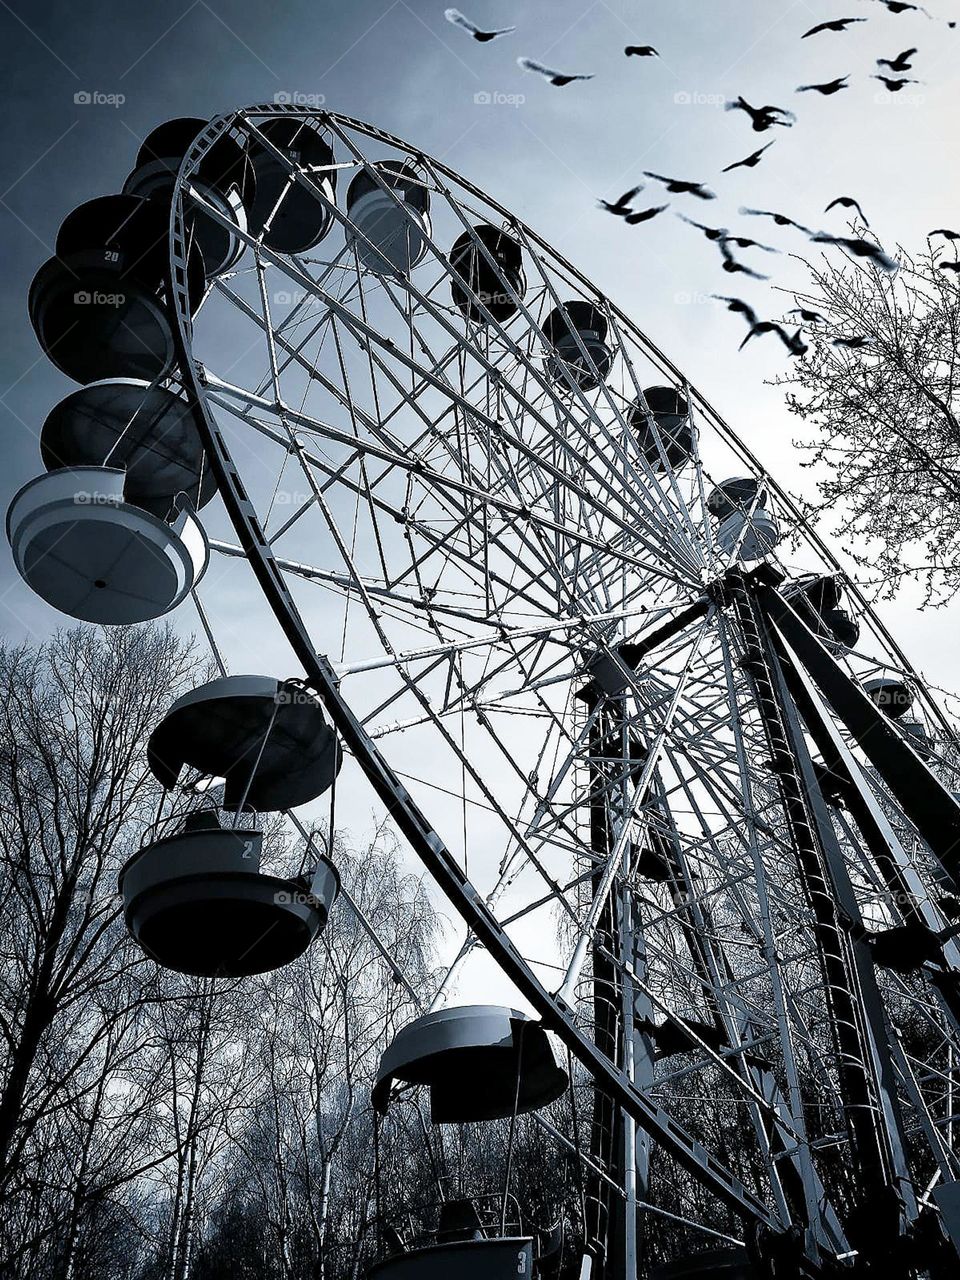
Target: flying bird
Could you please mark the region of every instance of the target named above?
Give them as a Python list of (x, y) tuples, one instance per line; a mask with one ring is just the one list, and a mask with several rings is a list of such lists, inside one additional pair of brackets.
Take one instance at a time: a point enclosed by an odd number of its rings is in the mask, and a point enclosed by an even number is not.
[(871, 336), (862, 334), (849, 337), (843, 336), (833, 339), (832, 345), (839, 347), (843, 347), (853, 349), (858, 349), (870, 344), (872, 340)]
[(917, 53), (917, 48), (915, 47), (904, 51), (899, 54), (893, 59), (886, 59), (880, 58), (876, 60), (877, 65), (889, 67), (887, 68), (899, 74), (908, 71), (913, 68), (910, 60), (913, 55)]
[(640, 184), (623, 193), (615, 202), (609, 202), (603, 199), (598, 200), (599, 207), (614, 215), (624, 217), (630, 212), (630, 205), (635, 197), (644, 190), (644, 185)]
[(779, 251), (747, 237), (730, 235), (727, 228), (716, 228), (705, 225), (687, 217), (681, 213), (677, 215), (682, 220), (702, 231), (708, 240), (721, 244), (733, 244), (744, 249), (755, 247), (767, 252), (777, 253)]
[(504, 29), (490, 30), (483, 30), (474, 23), (456, 8), (447, 8), (444, 12), (445, 19), (453, 25), (457, 26), (469, 33), (475, 40), (482, 43), (491, 41), (499, 36), (505, 35), (513, 32), (517, 29), (513, 26)]
[(759, 318), (756, 313), (750, 305), (744, 301), (738, 298), (721, 295), (712, 295), (713, 298), (724, 302), (728, 305), (726, 309), (734, 313), (742, 314), (750, 325), (757, 323)]
[(808, 352), (808, 345), (802, 341), (802, 331), (799, 327), (794, 334), (788, 337), (786, 344), (792, 355), (801, 357)]
[(803, 322), (807, 324), (814, 324), (824, 320), (824, 317), (818, 312), (804, 308), (800, 307), (791, 310), (786, 314), (799, 314)]
[(747, 343), (755, 336), (762, 336), (768, 333), (775, 332), (786, 342), (787, 336), (782, 326), (776, 322), (768, 320), (764, 321), (758, 321), (751, 324), (750, 328), (740, 345), (738, 349), (742, 350)]
[(627, 45), (624, 51), (627, 57), (635, 56), (642, 57), (659, 56), (658, 52), (653, 46), (647, 45)]
[(938, 269), (945, 271), (951, 271), (956, 273), (960, 273), (960, 260), (953, 261), (949, 261), (938, 263)]
[(576, 81), (588, 80), (594, 78), (593, 74), (568, 74), (551, 69), (525, 56), (517, 57), (517, 63), (522, 69), (539, 75), (546, 79), (553, 85), (562, 87)]
[(721, 239), (723, 243), (735, 245), (741, 249), (756, 248), (766, 252), (775, 253), (781, 252), (774, 248), (767, 246), (748, 237), (727, 235), (723, 235)]
[(782, 214), (745, 207), (741, 207), (739, 211), (741, 215), (750, 216), (761, 216), (770, 217), (778, 226), (791, 226), (807, 234), (811, 234), (811, 229)]
[(955, 241), (960, 240), (960, 232), (955, 231), (945, 228), (940, 228), (930, 232), (928, 237), (941, 236), (950, 241)]
[(777, 253), (781, 251), (746, 236), (731, 236), (726, 227), (710, 227), (691, 218), (687, 218), (686, 214), (677, 214), (677, 217), (704, 233), (706, 238), (719, 244), (736, 244), (737, 248), (761, 248), (766, 253)]
[(895, 271), (899, 265), (895, 260), (887, 256), (878, 245), (871, 241), (861, 238), (837, 237), (825, 232), (819, 232), (811, 235), (811, 240), (816, 243), (836, 245), (845, 249), (854, 256), (870, 259), (885, 271), (890, 272)]
[(804, 85), (798, 87), (796, 92), (802, 92), (813, 91), (825, 96), (830, 96), (848, 87), (849, 74), (825, 83)]
[(738, 349), (742, 350), (753, 337), (775, 332), (793, 356), (802, 356), (809, 348), (802, 341), (800, 328), (794, 335), (789, 335), (779, 323), (772, 321), (755, 321), (751, 326), (746, 336), (741, 343)]
[(772, 105), (766, 105), (762, 107), (753, 107), (741, 95), (735, 101), (725, 103), (725, 111), (742, 110), (751, 118), (753, 131), (758, 132), (764, 132), (777, 125), (784, 127), (792, 127), (792, 123), (797, 118), (789, 110)]
[(851, 24), (866, 21), (866, 18), (853, 17), (851, 18), (842, 18), (823, 22), (816, 25), (807, 31), (801, 38), (804, 39), (821, 32), (827, 31), (836, 32), (843, 32)]
[(732, 274), (740, 273), (757, 280), (768, 280), (768, 276), (759, 273), (737, 261), (724, 240), (722, 239), (717, 243), (724, 261), (722, 265), (724, 270)]
[(656, 206), (646, 210), (632, 212), (626, 215), (625, 222), (629, 225), (636, 225), (651, 219), (667, 209), (670, 205)]
[(754, 168), (759, 162), (762, 156), (766, 150), (774, 144), (772, 141), (747, 157), (739, 161), (725, 167), (722, 172), (728, 172), (740, 167)]
[(676, 216), (690, 225), (695, 227), (703, 232), (708, 240), (715, 241), (721, 241), (727, 234), (727, 228), (714, 228), (698, 222), (681, 213)]
[(848, 196), (842, 196), (836, 198), (827, 205), (824, 212), (828, 212), (835, 207), (839, 206), (845, 208), (855, 208), (860, 219), (865, 227), (869, 227), (869, 223), (861, 207), (856, 199)]
[(664, 184), (668, 192), (672, 194), (689, 194), (705, 200), (716, 198), (715, 194), (700, 183), (670, 178), (648, 171), (644, 171), (644, 176), (651, 178)]
[(899, 14), (907, 11), (911, 11), (923, 12), (926, 16), (930, 16), (926, 9), (911, 3), (904, 3), (903, 0), (879, 0), (879, 2), (884, 4), (889, 11), (894, 14)]
[(899, 92), (905, 85), (913, 83), (920, 83), (919, 81), (905, 77), (899, 78), (892, 78), (878, 74), (871, 77), (882, 81), (889, 92)]

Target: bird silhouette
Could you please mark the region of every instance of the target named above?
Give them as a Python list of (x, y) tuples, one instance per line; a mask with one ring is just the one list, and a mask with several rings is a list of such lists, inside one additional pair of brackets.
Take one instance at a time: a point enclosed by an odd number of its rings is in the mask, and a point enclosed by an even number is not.
[(629, 225), (636, 225), (651, 219), (667, 209), (669, 204), (650, 208), (646, 210), (632, 212), (626, 215), (625, 222)]
[(951, 271), (955, 273), (960, 273), (960, 260), (940, 262), (938, 268), (944, 271)]
[(748, 237), (727, 235), (721, 237), (723, 243), (735, 245), (741, 249), (756, 248), (769, 253), (779, 253), (780, 251), (773, 247), (767, 246)]
[(642, 57), (659, 56), (658, 52), (653, 46), (647, 45), (627, 45), (624, 51), (627, 57), (635, 56)]
[(804, 308), (799, 307), (787, 312), (788, 315), (795, 314), (799, 314), (803, 322), (807, 324), (814, 324), (824, 320), (824, 317), (818, 312)]
[(739, 211), (741, 215), (750, 216), (757, 216), (770, 217), (778, 226), (791, 226), (807, 234), (811, 234), (811, 229), (799, 223), (787, 216), (775, 212), (767, 211), (745, 207), (740, 207)]
[(861, 334), (849, 337), (841, 336), (833, 339), (832, 344), (837, 347), (843, 347), (853, 349), (858, 349), (868, 345), (872, 342), (872, 338), (868, 335)]
[(714, 228), (698, 222), (681, 213), (676, 214), (680, 219), (703, 232), (708, 240), (715, 241), (721, 241), (727, 234), (728, 228)]
[(908, 84), (921, 82), (914, 79), (904, 77), (900, 78), (892, 78), (879, 74), (870, 77), (882, 81), (889, 92), (899, 92)]
[(792, 111), (772, 105), (766, 105), (762, 107), (754, 107), (741, 96), (734, 100), (725, 104), (725, 111), (741, 110), (745, 112), (751, 119), (754, 132), (761, 132), (766, 131), (775, 126), (791, 127), (796, 118)]
[(705, 200), (715, 199), (716, 195), (701, 183), (671, 178), (648, 171), (644, 171), (644, 176), (651, 178), (662, 183), (670, 194), (689, 194)]
[(753, 308), (747, 303), (739, 298), (721, 295), (711, 295), (714, 299), (722, 301), (727, 304), (727, 310), (735, 313), (744, 315), (748, 323), (752, 325), (758, 322), (759, 318)]
[(777, 253), (779, 251), (747, 237), (730, 235), (727, 228), (714, 228), (690, 219), (681, 213), (677, 215), (680, 219), (702, 231), (708, 240), (721, 244), (733, 244), (744, 249), (755, 247), (767, 252)]
[(786, 341), (786, 334), (781, 325), (773, 321), (758, 321), (751, 324), (750, 328), (740, 345), (738, 349), (742, 350), (747, 343), (755, 336), (761, 336), (768, 333), (776, 332)]
[(802, 39), (804, 39), (821, 32), (827, 31), (836, 32), (844, 32), (850, 24), (866, 21), (866, 18), (854, 17), (850, 18), (842, 18), (823, 22), (816, 25), (803, 34)]
[(917, 48), (915, 47), (904, 51), (899, 54), (893, 59), (886, 59), (880, 58), (876, 60), (877, 65), (885, 66), (890, 70), (899, 74), (912, 69), (911, 57), (917, 52)]
[(802, 342), (801, 332), (799, 328), (794, 335), (789, 335), (778, 322), (769, 321), (756, 321), (752, 323), (747, 334), (737, 350), (742, 350), (751, 339), (756, 336), (762, 336), (769, 333), (775, 333), (794, 356), (802, 356), (808, 349), (807, 345)]
[(856, 199), (848, 196), (842, 196), (836, 198), (827, 205), (824, 212), (828, 212), (835, 207), (839, 206), (845, 208), (855, 208), (860, 219), (865, 227), (869, 227), (869, 223), (861, 207)]
[(903, 0), (879, 0), (879, 2), (884, 4), (890, 13), (899, 14), (908, 11), (915, 11), (924, 13), (926, 16), (930, 16), (927, 10), (920, 6), (910, 3), (904, 3)]
[(625, 217), (630, 211), (630, 205), (635, 197), (644, 190), (644, 185), (640, 184), (623, 193), (615, 202), (609, 202), (601, 198), (598, 202), (599, 206), (608, 212), (617, 216)]
[(849, 74), (826, 83), (802, 85), (797, 88), (796, 92), (806, 92), (811, 91), (816, 92), (824, 96), (830, 96), (848, 87)]
[(723, 260), (723, 270), (732, 274), (743, 274), (753, 279), (766, 280), (770, 278), (737, 261), (727, 245), (725, 239), (721, 239), (718, 244)]
[(477, 41), (482, 43), (491, 41), (499, 36), (505, 35), (513, 32), (517, 29), (513, 26), (504, 29), (484, 30), (480, 28), (456, 8), (447, 8), (443, 13), (448, 22), (466, 31)]
[(930, 232), (928, 237), (940, 236), (945, 238), (950, 241), (955, 241), (960, 240), (960, 232), (955, 231), (945, 228), (940, 228)]
[(794, 334), (788, 337), (786, 344), (791, 353), (795, 356), (800, 357), (808, 351), (808, 345), (802, 341), (802, 329), (798, 328)]
[(576, 81), (582, 81), (594, 78), (593, 74), (585, 74), (565, 73), (554, 70), (525, 56), (517, 57), (517, 64), (524, 70), (537, 74), (546, 79), (553, 85), (562, 87)]
[(725, 167), (722, 172), (726, 173), (740, 167), (753, 168), (758, 164), (765, 151), (775, 143), (772, 141), (747, 157)]
[(845, 249), (854, 256), (872, 260), (885, 271), (890, 272), (895, 271), (899, 265), (895, 260), (887, 256), (880, 247), (872, 241), (857, 237), (838, 237), (825, 232), (817, 232), (810, 237), (813, 242), (834, 245)]

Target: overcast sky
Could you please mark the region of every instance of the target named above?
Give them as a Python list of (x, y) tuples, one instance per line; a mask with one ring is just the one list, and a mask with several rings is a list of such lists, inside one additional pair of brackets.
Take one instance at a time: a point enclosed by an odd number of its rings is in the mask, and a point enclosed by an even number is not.
[[(516, 35), (481, 46), (443, 20), (443, 0), (364, 0), (343, 4), (196, 0), (161, 4), (0, 1), (6, 108), (2, 166), (2, 244), (4, 501), (40, 469), (35, 431), (69, 385), (41, 355), (25, 314), (28, 284), (71, 206), (118, 187), (144, 134), (165, 117), (214, 113), (287, 95), (321, 95), (327, 107), (379, 124), (450, 164), (528, 221), (626, 310), (687, 374), (788, 488), (804, 488), (780, 392), (764, 383), (787, 367), (777, 342), (758, 342), (737, 356), (742, 325), (708, 298), (730, 289), (714, 247), (670, 214), (637, 229), (626, 227), (595, 208), (598, 195), (614, 198), (648, 169), (715, 184), (721, 199), (690, 211), (729, 226), (742, 202), (784, 210), (807, 224), (842, 226), (823, 206), (839, 193), (858, 196), (883, 243), (918, 249), (930, 227), (958, 224), (958, 183), (950, 125), (958, 119), (957, 57), (960, 35), (945, 24), (960, 13), (956, 0), (941, 0), (930, 12), (889, 15), (877, 0), (780, 4), (765, 0), (613, 0), (588, 4), (564, 0), (464, 0), (464, 11), (485, 26), (517, 25)], [(881, 612), (932, 680), (958, 689), (953, 659), (958, 609), (917, 616), (906, 600)], [(754, 103), (777, 103), (797, 109), (797, 127), (775, 131), (776, 145), (756, 170), (719, 171), (774, 135), (754, 135), (742, 113), (724, 113), (722, 103), (741, 93)], [(55, 626), (57, 618), (18, 582), (5, 546), (0, 556), (0, 623), (14, 636)], [(890, 57), (914, 44), (920, 48), (912, 74), (923, 82), (893, 96), (870, 77), (876, 56)], [(540, 58), (564, 70), (595, 73), (595, 79), (558, 90), (518, 69), (518, 53)], [(851, 89), (828, 99), (793, 92), (799, 84), (851, 73)], [(868, 18), (845, 33), (799, 38), (813, 23), (842, 14)], [(764, 285), (738, 287), (769, 315), (781, 306)], [(626, 43), (653, 43), (661, 59), (625, 59)], [(797, 279), (780, 258), (780, 282)]]

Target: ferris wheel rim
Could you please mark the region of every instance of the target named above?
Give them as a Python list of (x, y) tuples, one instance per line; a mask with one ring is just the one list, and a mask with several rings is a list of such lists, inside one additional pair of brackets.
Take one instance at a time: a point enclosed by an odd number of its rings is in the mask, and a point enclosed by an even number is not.
[[(558, 1032), (596, 1081), (609, 1085), (638, 1122), (654, 1133), (681, 1163), (692, 1158), (681, 1126), (663, 1110), (653, 1115), (637, 1100), (650, 1101), (620, 1073), (619, 1081), (610, 1074), (608, 1061), (599, 1062), (600, 1051), (576, 1027), (571, 1011), (537, 979), (516, 946), (511, 952), (496, 942), (500, 924), (485, 908), (482, 899), (458, 867), (456, 860), (382, 756), (369, 741), (358, 723), (350, 727), (350, 707), (342, 697), (336, 670), (314, 650), (307, 629), (242, 487), (237, 488), (238, 475), (210, 411), (203, 375), (192, 348), (190, 311), (184, 291), (177, 289), (176, 272), (184, 241), (181, 202), (175, 199), (171, 207), (170, 258), (176, 314), (176, 344), (184, 382), (231, 520), (260, 586), (292, 648), (313, 681), (338, 729), (351, 741), (366, 776), (396, 818), (435, 879), (474, 935), (483, 938), (501, 966), (547, 1024)], [(779, 1224), (776, 1214), (702, 1148), (706, 1165), (694, 1153), (690, 1167), (706, 1186), (736, 1212), (776, 1230)], [(664, 368), (678, 379), (719, 431), (802, 522), (802, 513), (704, 398), (686, 382), (679, 371), (609, 299), (602, 298), (646, 350), (654, 352)], [(409, 153), (423, 155), (401, 140), (348, 117), (337, 117), (341, 122)], [(438, 169), (516, 224), (520, 223), (486, 195), (440, 163)], [(236, 113), (214, 119), (198, 138), (212, 140), (239, 118)], [(827, 546), (804, 524), (804, 532), (827, 563), (843, 571)], [(865, 601), (864, 606), (893, 651), (902, 657), (905, 670), (913, 670)], [(561, 259), (565, 270), (593, 295), (598, 292), (580, 272)], [(177, 183), (179, 192), (197, 149), (196, 143), (184, 157)], [(248, 108), (243, 114), (288, 115), (290, 110)], [(536, 244), (555, 258), (560, 257), (536, 233), (524, 228)], [(423, 820), (422, 826), (402, 812), (406, 805)], [(323, 113), (293, 110), (295, 114), (314, 119)]]
[[(186, 242), (181, 198), (172, 201), (169, 232), (170, 282), (176, 322), (174, 333), (181, 383), (187, 392), (195, 422), (215, 473), (225, 506), (262, 591), (288, 641), (340, 733), (384, 804), (470, 931), (496, 956), (498, 964), (551, 1030), (555, 1031), (596, 1081), (611, 1090), (637, 1122), (655, 1134), (676, 1159), (736, 1214), (776, 1231), (780, 1223), (770, 1208), (683, 1130), (676, 1120), (651, 1101), (607, 1059), (577, 1026), (571, 1010), (542, 984), (470, 883), (442, 839), (354, 717), (339, 691), (337, 674), (327, 659), (318, 654), (261, 529), (254, 509), (238, 481), (239, 476), (208, 406), (201, 368), (193, 353), (191, 308), (180, 267)], [(177, 179), (177, 191), (206, 147), (238, 118), (234, 113), (214, 118), (184, 156)], [(290, 114), (269, 106), (263, 114)], [(297, 112), (312, 118), (317, 113)]]

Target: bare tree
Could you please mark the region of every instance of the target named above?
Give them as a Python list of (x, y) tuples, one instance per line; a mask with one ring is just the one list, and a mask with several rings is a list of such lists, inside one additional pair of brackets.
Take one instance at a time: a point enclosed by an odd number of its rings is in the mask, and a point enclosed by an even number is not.
[[(116, 874), (120, 862), (135, 848), (156, 807), (158, 790), (146, 767), (146, 739), (171, 697), (188, 684), (198, 665), (191, 647), (163, 628), (142, 628), (101, 634), (83, 629), (64, 631), (42, 647), (0, 647), (0, 1013), (0, 1191), (6, 1208), (0, 1228), (0, 1258), (17, 1259), (22, 1273), (49, 1274), (70, 1275), (83, 1224), (102, 1190), (98, 1177), (115, 1186), (134, 1176), (142, 1152), (111, 1145), (109, 1160), (96, 1129), (115, 1105), (109, 1082), (139, 1044), (147, 962), (129, 942), (117, 913)], [(134, 1162), (118, 1179), (117, 1157)]]
[(870, 584), (889, 597), (906, 578), (922, 582), (927, 602), (941, 602), (960, 590), (960, 425), (957, 400), (960, 369), (960, 288), (956, 272), (943, 271), (939, 251), (930, 246), (915, 259), (900, 250), (900, 269), (892, 275), (864, 261), (810, 264), (811, 288), (795, 298), (800, 306), (823, 317), (810, 323), (810, 350), (791, 376), (777, 381), (794, 389), (787, 394), (789, 409), (815, 429), (815, 437), (797, 442), (808, 451), (820, 496), (810, 514), (826, 511)]
[[(374, 1214), (374, 1125), (369, 1095), (381, 1054), (398, 1029), (417, 1012), (408, 990), (399, 982), (345, 900), (341, 899), (318, 942), (297, 962), (248, 984), (251, 1054), (256, 1063), (247, 1107), (233, 1111), (234, 1130), (226, 1189), (211, 1215), (212, 1227), (200, 1249), (194, 1275), (200, 1280), (219, 1276), (225, 1254), (252, 1274), (319, 1280), (340, 1280), (350, 1275), (368, 1255)], [(350, 894), (399, 968), (427, 999), (433, 982), (430, 962), (439, 921), (419, 880), (401, 872), (393, 838), (382, 828), (363, 851), (351, 851), (342, 838), (335, 843), (335, 862)], [(251, 1213), (259, 1225), (255, 1233), (245, 1228)]]

